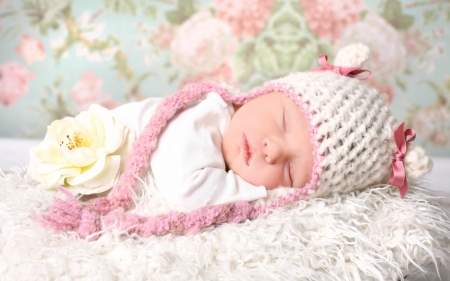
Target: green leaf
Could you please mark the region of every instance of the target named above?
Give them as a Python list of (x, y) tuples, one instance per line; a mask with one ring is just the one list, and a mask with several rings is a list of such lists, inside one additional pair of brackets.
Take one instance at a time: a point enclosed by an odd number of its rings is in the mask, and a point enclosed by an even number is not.
[(213, 15), (213, 17), (216, 17), (216, 10), (212, 7), (211, 6), (208, 10), (210, 11), (211, 15)]
[(450, 5), (448, 5), (446, 10), (445, 13), (445, 17), (447, 22), (450, 21)]
[(168, 83), (171, 84), (177, 79), (179, 75), (179, 71), (177, 70), (176, 70), (171, 74), (170, 74), (168, 79)]
[(171, 24), (175, 25), (179, 25), (185, 21), (195, 13), (196, 11), (194, 6), (192, 0), (179, 0), (178, 4), (176, 9), (171, 11), (166, 12), (166, 18)]
[(136, 79), (136, 85), (138, 85), (142, 83), (142, 82), (150, 76), (155, 75), (155, 73), (153, 72), (146, 72), (142, 74)]
[(399, 24), (398, 29), (401, 30), (406, 30), (412, 26), (414, 22), (414, 17), (409, 15), (402, 15), (400, 19), (399, 20)]
[(273, 41), (267, 40), (265, 41), (258, 42), (258, 43), (255, 47), (255, 57), (258, 69), (258, 70), (262, 70), (266, 73), (268, 72), (272, 74), (278, 72), (279, 68), (277, 55), (274, 51), (273, 46)]
[(397, 0), (389, 0), (388, 2), (387, 0), (383, 13), (386, 19), (390, 20), (394, 19), (398, 16), (402, 14), (402, 12), (401, 3)]
[(434, 10), (425, 10), (422, 15), (423, 16), (423, 20), (425, 24), (428, 24), (433, 23), (437, 21), (439, 16), (437, 12)]
[(172, 11), (170, 11), (166, 12), (166, 20), (173, 25), (180, 25), (182, 21), (181, 21), (179, 16), (178, 11), (174, 10)]
[(443, 85), (446, 91), (448, 91), (450, 94), (450, 77), (447, 77), (444, 81)]
[(335, 47), (327, 42), (327, 41), (318, 40), (317, 43), (317, 52), (316, 56), (325, 55), (325, 53), (328, 57), (328, 61), (333, 62), (335, 58), (336, 52)]
[(195, 9), (192, 0), (179, 0), (178, 4), (178, 8), (180, 12), (188, 18), (189, 17), (193, 14), (195, 13)]
[[(292, 1), (290, 3), (294, 11), (295, 10), (298, 14), (302, 14), (304, 13), (303, 8), (301, 5), (300, 1)], [(283, 6), (283, 2), (278, 2), (278, 0), (274, 6), (277, 10)], [(272, 11), (274, 11), (274, 8), (272, 8)], [(275, 6), (276, 5), (278, 6)]]
[(58, 88), (65, 82), (66, 78), (65, 76), (59, 76), (61, 77), (57, 77), (54, 82), (54, 87), (57, 88)]
[(27, 15), (32, 25), (38, 28), (42, 34), (46, 35), (49, 29), (53, 29), (58, 28), (59, 24), (58, 21), (64, 19), (66, 14), (70, 13), (70, 3), (66, 0), (49, 0), (45, 1), (37, 0), (23, 0), (23, 4), (22, 8), (23, 12)]
[(1, 32), (1, 38), (5, 38), (10, 37), (14, 38), (19, 36), (23, 31), (23, 27), (19, 25), (15, 26), (11, 26), (3, 30), (5, 31)]
[(152, 19), (156, 19), (157, 18), (158, 10), (157, 6), (152, 5), (147, 7), (144, 10), (144, 15), (145, 15)]
[(432, 88), (433, 90), (437, 95), (445, 100), (449, 100), (450, 99), (450, 95), (446, 92), (444, 88), (432, 81), (421, 81), (421, 82), (426, 84)]
[(364, 20), (366, 16), (368, 13), (368, 11), (367, 10), (363, 10), (360, 14), (360, 19), (363, 20)]
[(118, 13), (135, 15), (137, 11), (137, 4), (135, 0), (103, 0), (103, 4), (105, 8), (110, 10), (118, 14)]
[(396, 85), (404, 91), (406, 91), (406, 86), (405, 82), (401, 79), (402, 78), (396, 77), (395, 80)]
[(403, 14), (402, 9), (401, 2), (397, 0), (391, 0), (387, 1), (383, 11), (382, 11), (381, 15), (394, 27), (399, 30), (405, 30), (412, 26), (414, 22), (414, 17), (410, 15)]
[(52, 90), (49, 86), (44, 86), (43, 91), (49, 96), (51, 96), (53, 91)]

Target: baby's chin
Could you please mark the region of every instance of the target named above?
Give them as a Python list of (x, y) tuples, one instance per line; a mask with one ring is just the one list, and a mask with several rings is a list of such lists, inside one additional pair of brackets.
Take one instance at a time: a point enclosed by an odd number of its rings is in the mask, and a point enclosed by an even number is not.
[(266, 189), (267, 190), (274, 190), (278, 188), (283, 187), (282, 185), (273, 186), (269, 186), (263, 185)]
[(245, 177), (245, 175), (242, 176), (238, 174), (242, 179), (251, 184), (255, 186), (264, 186), (266, 190), (273, 190), (277, 189), (281, 187), (286, 187), (282, 185), (284, 184), (276, 183), (278, 184), (270, 183), (265, 183), (265, 182), (258, 179), (248, 178), (250, 177)]

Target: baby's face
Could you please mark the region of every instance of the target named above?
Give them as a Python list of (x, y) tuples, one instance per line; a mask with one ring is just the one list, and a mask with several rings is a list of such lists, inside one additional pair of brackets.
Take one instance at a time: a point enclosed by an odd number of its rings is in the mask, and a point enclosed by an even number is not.
[(268, 190), (281, 186), (290, 186), (301, 188), (310, 181), (314, 159), (309, 127), (305, 117), (298, 105), (283, 93), (277, 92), (267, 94), (257, 98), (243, 105), (232, 118), (222, 143), (222, 150), (227, 167), (246, 181), (257, 186), (264, 185)]

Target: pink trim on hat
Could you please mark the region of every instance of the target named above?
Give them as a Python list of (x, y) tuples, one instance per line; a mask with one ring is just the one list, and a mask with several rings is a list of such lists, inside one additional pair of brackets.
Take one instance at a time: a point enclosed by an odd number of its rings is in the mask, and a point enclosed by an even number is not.
[(317, 154), (319, 142), (314, 142), (314, 150), (315, 160), (311, 180), (305, 187), (296, 190), (291, 194), (272, 203), (268, 206), (256, 205), (243, 201), (220, 205), (208, 206), (186, 213), (171, 211), (166, 214), (154, 217), (147, 217), (134, 214), (125, 214), (133, 205), (132, 195), (134, 187), (138, 181), (138, 177), (149, 162), (151, 156), (156, 147), (157, 138), (168, 122), (179, 110), (200, 99), (208, 92), (217, 92), (225, 101), (237, 104), (243, 104), (250, 100), (270, 92), (283, 92), (295, 101), (303, 111), (310, 125), (311, 137), (314, 141), (317, 129), (311, 125), (311, 117), (307, 104), (303, 103), (300, 93), (296, 93), (293, 88), (280, 84), (268, 84), (241, 96), (232, 96), (224, 89), (212, 83), (202, 83), (187, 86), (173, 96), (165, 99), (159, 106), (142, 133), (133, 145), (132, 152), (127, 162), (126, 167), (117, 184), (106, 198), (93, 199), (86, 204), (80, 204), (72, 194), (63, 188), (58, 189), (67, 196), (67, 200), (55, 198), (54, 203), (49, 212), (37, 218), (39, 222), (48, 227), (57, 230), (72, 230), (77, 232), (81, 237), (95, 239), (99, 237), (95, 233), (101, 231), (104, 226), (108, 227), (118, 223), (122, 229), (126, 229), (130, 233), (137, 233), (144, 236), (155, 235), (163, 235), (169, 233), (190, 233), (197, 232), (206, 227), (227, 222), (241, 222), (247, 219), (252, 219), (271, 210), (297, 200), (302, 196), (307, 196), (313, 190), (317, 190), (317, 183), (320, 178), (318, 167), (322, 158)]

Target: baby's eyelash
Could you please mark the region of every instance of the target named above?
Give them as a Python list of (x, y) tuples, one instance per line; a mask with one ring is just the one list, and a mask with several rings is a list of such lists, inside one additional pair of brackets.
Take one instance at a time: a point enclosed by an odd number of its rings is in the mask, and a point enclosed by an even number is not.
[(286, 122), (287, 124), (286, 119), (286, 110), (284, 107), (283, 114), (283, 125), (284, 131), (285, 133), (287, 129), (286, 126)]

